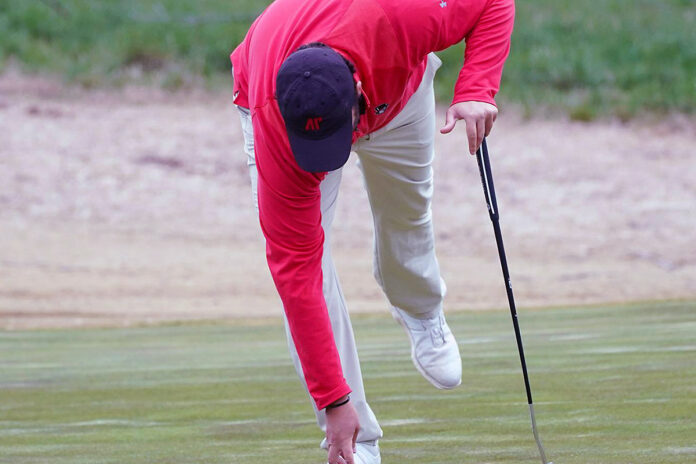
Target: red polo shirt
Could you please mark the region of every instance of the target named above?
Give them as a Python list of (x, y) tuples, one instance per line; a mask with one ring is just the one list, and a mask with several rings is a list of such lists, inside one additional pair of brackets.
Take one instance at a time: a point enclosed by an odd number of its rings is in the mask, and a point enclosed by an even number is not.
[(464, 63), (455, 86), (453, 103), (472, 100), (495, 104), (494, 97), (498, 90), (504, 62), (508, 54), (514, 17), (514, 0), (276, 0), (253, 23), (245, 39), (232, 54), (235, 104), (251, 109), (258, 176), (258, 194), (260, 221), (265, 238), (268, 264), (276, 286), (282, 300), (310, 393), (320, 409), (351, 391), (344, 379), (323, 295), (321, 262), (324, 239), (321, 221), (319, 184), (326, 174), (308, 173), (298, 167), (291, 152), (284, 124), (274, 95), (276, 75), (284, 59), (301, 45), (311, 42), (324, 42), (355, 64), (368, 104), (367, 112), (361, 119), (356, 138), (374, 131), (387, 124), (401, 110), (420, 83), (425, 69), (427, 54), (466, 40)]

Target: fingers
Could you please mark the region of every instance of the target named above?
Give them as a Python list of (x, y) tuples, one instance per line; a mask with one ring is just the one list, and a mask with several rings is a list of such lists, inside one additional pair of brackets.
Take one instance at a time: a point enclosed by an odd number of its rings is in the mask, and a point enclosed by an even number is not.
[(343, 463), (339, 463), (338, 458), (339, 460), (338, 448), (337, 446), (330, 444), (329, 443), (328, 456), (327, 458), (328, 464), (341, 464)]
[(474, 118), (465, 118), (466, 127), (466, 131), (468, 140), (469, 151), (472, 156), (475, 152), (477, 147), (477, 120)]
[(493, 113), (489, 113), (484, 116), (465, 118), (467, 135), (469, 146), (469, 151), (473, 156), (483, 142), (484, 137), (487, 137), (490, 133), (497, 116), (497, 112)]
[(445, 134), (451, 132), (454, 127), (455, 127), (457, 119), (456, 119), (454, 114), (451, 108), (447, 111), (446, 116), (445, 126), (439, 131), (443, 134)]
[(349, 449), (346, 454), (343, 455), (343, 458), (346, 464), (354, 464), (354, 454), (352, 449)]
[(474, 152), (479, 148), (483, 140), (485, 132), (485, 127), (486, 123), (485, 119), (481, 118), (479, 118), (476, 122), (476, 129), (477, 127), (476, 136), (476, 146)]
[(353, 450), (349, 448), (345, 449), (341, 451), (339, 446), (333, 445), (329, 445), (329, 464), (355, 464), (355, 461), (353, 457)]
[(338, 454), (337, 447), (329, 443), (328, 448), (328, 454), (327, 458), (328, 464), (336, 464), (338, 460)]
[[(328, 459), (328, 464), (354, 464), (355, 445), (353, 441), (352, 447), (348, 446), (341, 446), (334, 444), (329, 444)], [(344, 444), (348, 445), (349, 443)]]
[(328, 464), (346, 464), (347, 461), (344, 459), (340, 451), (340, 447), (333, 445), (329, 445), (328, 460), (327, 458)]
[(359, 426), (355, 431), (353, 435), (352, 442), (352, 448), (354, 454), (356, 451), (356, 442), (358, 434), (360, 430)]
[(493, 125), (497, 118), (497, 109), (495, 109), (495, 111), (490, 112), (486, 114), (485, 127), (485, 137), (488, 137), (492, 129)]

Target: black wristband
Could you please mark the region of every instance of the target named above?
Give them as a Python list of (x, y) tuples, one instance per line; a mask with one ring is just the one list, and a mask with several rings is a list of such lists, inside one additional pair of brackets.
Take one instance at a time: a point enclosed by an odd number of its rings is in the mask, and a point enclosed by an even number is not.
[(326, 409), (331, 409), (336, 408), (342, 406), (346, 404), (350, 401), (350, 396), (348, 396), (345, 400), (339, 403), (329, 404), (331, 405), (326, 406)]

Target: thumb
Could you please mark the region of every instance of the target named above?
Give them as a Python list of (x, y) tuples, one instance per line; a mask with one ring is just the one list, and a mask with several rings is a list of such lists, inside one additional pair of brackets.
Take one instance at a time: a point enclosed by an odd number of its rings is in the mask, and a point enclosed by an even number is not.
[(446, 117), (445, 126), (439, 131), (443, 134), (445, 134), (451, 132), (453, 128), (454, 128), (456, 123), (456, 119), (454, 116), (452, 109), (450, 107), (446, 113)]

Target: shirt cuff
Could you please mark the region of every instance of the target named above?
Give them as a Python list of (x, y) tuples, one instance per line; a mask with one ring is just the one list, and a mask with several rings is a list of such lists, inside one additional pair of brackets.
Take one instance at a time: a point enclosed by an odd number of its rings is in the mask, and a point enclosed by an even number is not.
[(332, 390), (328, 393), (320, 397), (314, 399), (319, 410), (323, 409), (327, 406), (344, 396), (351, 393), (352, 391), (348, 385), (345, 383)]
[(469, 94), (455, 95), (451, 104), (452, 105), (463, 102), (471, 101), (475, 101), (479, 102), (488, 103), (497, 107), (495, 99), (486, 93), (475, 93), (473, 94)]

